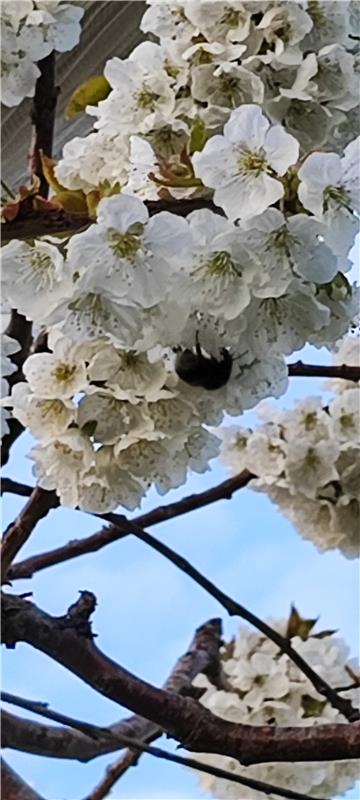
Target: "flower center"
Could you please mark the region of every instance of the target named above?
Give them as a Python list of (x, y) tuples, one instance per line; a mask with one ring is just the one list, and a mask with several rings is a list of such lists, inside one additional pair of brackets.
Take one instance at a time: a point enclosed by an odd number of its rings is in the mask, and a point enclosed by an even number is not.
[(261, 148), (257, 151), (241, 150), (238, 161), (239, 173), (248, 174), (252, 174), (256, 177), (267, 170), (268, 166), (268, 163), (265, 156), (265, 151)]
[(227, 74), (223, 74), (220, 78), (220, 85), (221, 91), (230, 103), (231, 103), (235, 106), (240, 104), (239, 101), (242, 97), (241, 88), (241, 81), (237, 78), (233, 76)]
[(350, 414), (345, 413), (340, 416), (340, 420), (339, 418), (341, 428), (345, 431), (355, 428), (353, 416)]
[(111, 248), (114, 254), (120, 258), (127, 259), (129, 262), (134, 263), (136, 255), (141, 246), (141, 243), (138, 235), (134, 234), (128, 232), (124, 234), (113, 231), (111, 235)]
[(191, 56), (190, 63), (194, 67), (200, 65), (209, 64), (213, 62), (214, 56), (208, 51), (201, 47)]
[(327, 18), (326, 13), (322, 8), (317, 0), (309, 0), (307, 8), (307, 12), (313, 21), (314, 27), (319, 28), (319, 27), (324, 29), (328, 26), (328, 22)]
[(136, 96), (138, 107), (149, 112), (154, 112), (156, 109), (156, 102), (160, 99), (160, 95), (154, 92), (150, 89), (144, 85), (142, 89)]
[(34, 250), (31, 257), (31, 266), (34, 272), (38, 272), (43, 274), (48, 272), (52, 265), (52, 262), (50, 256), (41, 252)]
[[(82, 296), (71, 302), (68, 305), (69, 310), (80, 317), (82, 315), (90, 319), (91, 324), (95, 326), (110, 318), (110, 314), (104, 305), (101, 295), (93, 293), (89, 293), (84, 296)], [(80, 319), (78, 322), (78, 327), (80, 330)]]
[(313, 412), (309, 412), (305, 414), (303, 419), (304, 425), (306, 431), (311, 431), (315, 429), (317, 425), (317, 413), (318, 412), (314, 411)]
[(210, 258), (206, 262), (207, 273), (212, 277), (221, 277), (228, 275), (239, 274), (237, 271), (229, 253), (225, 251), (217, 251), (212, 254)]
[(239, 10), (233, 9), (230, 7), (226, 7), (223, 16), (221, 17), (220, 24), (227, 25), (230, 29), (238, 26), (240, 22), (244, 20), (245, 18), (244, 14)]
[(341, 187), (332, 186), (328, 186), (324, 191), (323, 209), (324, 211), (328, 210), (329, 206), (333, 201), (337, 206), (341, 206), (352, 212), (351, 204), (351, 200), (349, 194), (346, 190)]
[(64, 408), (64, 405), (61, 400), (55, 400), (47, 400), (42, 402), (41, 409), (41, 414), (43, 419), (54, 416), (60, 416)]
[(319, 458), (312, 447), (310, 447), (307, 452), (307, 454), (305, 460), (305, 464), (310, 470), (314, 470), (315, 471), (318, 466), (320, 462)]
[(56, 381), (63, 383), (67, 383), (73, 376), (76, 371), (76, 365), (71, 365), (63, 362), (59, 362), (56, 366), (52, 372), (52, 376), (53, 375)]
[(167, 75), (171, 78), (176, 79), (180, 72), (180, 68), (178, 67), (167, 59), (165, 59), (164, 66), (165, 71)]

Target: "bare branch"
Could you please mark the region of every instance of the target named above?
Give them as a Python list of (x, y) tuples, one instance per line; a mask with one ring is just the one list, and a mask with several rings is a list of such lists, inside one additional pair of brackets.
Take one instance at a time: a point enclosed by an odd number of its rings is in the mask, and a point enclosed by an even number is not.
[[(128, 531), (120, 530), (118, 526), (114, 525), (80, 540), (72, 540), (63, 546), (28, 558), (13, 565), (8, 575), (13, 580), (20, 578), (30, 578), (35, 572), (90, 552), (95, 552), (103, 547), (128, 535)], [(190, 495), (176, 502), (158, 507), (145, 514), (135, 517), (134, 522), (141, 526), (151, 526), (171, 519), (199, 508), (204, 507), (221, 499), (230, 499), (235, 492), (245, 487), (255, 475), (245, 470), (237, 475), (224, 481), (212, 488), (199, 493)], [(2, 492), (8, 491), (24, 495), (30, 494), (33, 488), (15, 482), (5, 477), (2, 482)], [(112, 519), (117, 519), (117, 515), (112, 515)]]
[(43, 800), (43, 798), (28, 785), (7, 763), (2, 757), (1, 760), (1, 783), (2, 797), (6, 800)]
[[(25, 720), (3, 710), (2, 732), (3, 746), (48, 757), (69, 758), (87, 761), (95, 757), (119, 749), (119, 743), (106, 736), (94, 741), (80, 733), (64, 728), (42, 725), (31, 720)], [(197, 629), (186, 653), (179, 658), (172, 672), (163, 686), (164, 690), (184, 696), (190, 696), (193, 689), (192, 682), (195, 676), (201, 672), (207, 675), (214, 684), (221, 686), (219, 649), (221, 644), (221, 619), (214, 619), (208, 621)], [(149, 743), (162, 734), (163, 729), (138, 714), (110, 725), (108, 729), (114, 736), (122, 734), (136, 738)], [(133, 751), (123, 757), (129, 759), (128, 766), (138, 760), (139, 754)]]
[(28, 501), (15, 521), (9, 525), (4, 534), (1, 549), (1, 567), (2, 581), (7, 580), (7, 573), (13, 559), (28, 539), (37, 523), (53, 508), (57, 505), (57, 500), (54, 505), (54, 496), (52, 492), (48, 492), (37, 486), (33, 491)]
[[(74, 234), (93, 222), (86, 214), (70, 214), (60, 209), (47, 209), (46, 214), (40, 211), (32, 211), (23, 219), (16, 218), (2, 224), (2, 240), (4, 244), (13, 239), (31, 239), (50, 234), (54, 235), (62, 233)], [(207, 208), (220, 215), (224, 215), (223, 210), (216, 206), (211, 199), (199, 197), (178, 200), (174, 199), (151, 201), (145, 201), (150, 216), (165, 210), (180, 216), (186, 216), (193, 211), (198, 209)]]
[(135, 676), (110, 659), (97, 648), (92, 639), (79, 633), (67, 616), (57, 618), (49, 615), (21, 597), (4, 594), (2, 603), (3, 621), (3, 642), (11, 648), (20, 641), (28, 643), (51, 657), (71, 671), (96, 690), (110, 699), (153, 721), (186, 748), (193, 751), (223, 754), (237, 759), (244, 765), (273, 761), (308, 761), (353, 759), (360, 757), (360, 725), (330, 724), (308, 728), (239, 725), (217, 717), (191, 697), (182, 697), (172, 692), (159, 689)]
[(29, 169), (31, 178), (37, 176), (40, 180), (39, 194), (43, 197), (47, 198), (49, 186), (42, 169), (41, 154), (51, 157), (52, 153), (53, 137), (55, 121), (55, 114), (58, 92), (55, 86), (55, 50), (37, 63), (41, 75), (37, 80), (31, 113), (32, 129), (32, 139), (29, 157)]
[(342, 379), (355, 382), (360, 381), (360, 367), (356, 366), (343, 364), (335, 366), (305, 364), (299, 360), (298, 362), (288, 365), (288, 369), (289, 377), (309, 377)]
[[(180, 764), (204, 773), (213, 775), (267, 794), (273, 793), (289, 800), (316, 800), (309, 796), (254, 779), (239, 776), (227, 771), (205, 765), (193, 759), (175, 755), (157, 747), (149, 746), (135, 738), (123, 735), (115, 737), (108, 730), (50, 710), (47, 703), (30, 701), (16, 696), (6, 695), (7, 701), (30, 710), (34, 713), (50, 718), (61, 723), (66, 722), (68, 726), (81, 731), (92, 738), (99, 739), (103, 734), (117, 739), (118, 743), (137, 751), (139, 756), (143, 751), (161, 759)], [(91, 796), (87, 799), (91, 800)]]
[[(292, 647), (289, 639), (280, 634), (243, 606), (224, 593), (185, 559), (175, 551), (155, 538), (141, 527), (136, 520), (129, 521), (124, 515), (111, 513), (104, 515), (95, 515), (112, 522), (112, 527), (89, 538), (98, 543), (101, 536), (101, 546), (114, 540), (113, 535), (116, 539), (123, 538), (112, 529), (117, 528), (120, 534), (125, 535), (132, 534), (161, 554), (201, 586), (223, 606), (229, 614), (239, 616), (246, 620), (274, 642), (298, 667), (309, 679), (320, 694), (326, 697), (332, 706), (340, 711), (348, 720), (352, 722), (360, 719), (360, 712), (354, 708), (349, 700), (340, 696)], [(16, 577), (25, 577), (24, 572), (15, 573)], [(44, 554), (36, 558), (48, 558), (50, 554)], [(13, 571), (9, 573), (14, 579), (15, 566)], [(248, 473), (246, 478), (251, 479), (252, 475)], [(139, 518), (143, 522), (146, 515)], [(243, 473), (236, 477), (242, 477)], [(179, 501), (181, 505), (185, 501)], [(67, 547), (72, 546), (71, 542)]]

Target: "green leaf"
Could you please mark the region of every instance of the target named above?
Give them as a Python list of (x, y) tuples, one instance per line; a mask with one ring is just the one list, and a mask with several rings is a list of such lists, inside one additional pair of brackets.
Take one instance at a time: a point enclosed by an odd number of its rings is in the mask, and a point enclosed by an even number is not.
[(308, 639), (310, 632), (316, 623), (319, 618), (311, 619), (306, 619), (301, 617), (296, 608), (292, 604), (290, 615), (288, 621), (286, 633), (286, 638), (290, 639), (298, 635), (304, 641)]
[(191, 128), (189, 146), (189, 153), (192, 154), (196, 151), (201, 151), (204, 147), (208, 137), (205, 124), (198, 116), (193, 121)]
[(65, 110), (65, 115), (70, 119), (84, 111), (87, 105), (97, 105), (102, 100), (106, 99), (112, 89), (107, 79), (102, 75), (98, 75), (90, 78), (75, 89)]

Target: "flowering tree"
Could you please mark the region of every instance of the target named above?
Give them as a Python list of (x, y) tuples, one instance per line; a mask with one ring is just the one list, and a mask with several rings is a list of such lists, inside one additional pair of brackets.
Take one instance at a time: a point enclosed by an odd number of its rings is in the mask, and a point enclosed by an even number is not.
[[(242, 629), (234, 642), (221, 642), (221, 619), (202, 624), (162, 690), (140, 680), (95, 647), (90, 620), (97, 601), (88, 589), (57, 619), (9, 589), (3, 596), (5, 646), (24, 641), (59, 662), (104, 695), (136, 714), (105, 729), (85, 723), (6, 692), (3, 699), (62, 724), (55, 728), (4, 712), (4, 745), (42, 755), (83, 760), (128, 747), (91, 797), (100, 800), (143, 750), (196, 769), (205, 787), (217, 798), (256, 798), (268, 794), (290, 798), (333, 796), (355, 784), (360, 752), (360, 714), (356, 707), (360, 678), (345, 643), (292, 610), (288, 619), (263, 621), (226, 594), (174, 551), (146, 532), (145, 527), (229, 496), (246, 485), (266, 493), (320, 550), (337, 548), (350, 559), (359, 555), (359, 349), (355, 331), (359, 291), (348, 275), (359, 210), (359, 139), (355, 138), (359, 102), (357, 76), (358, 7), (355, 2), (288, 0), (149, 2), (140, 26), (147, 38), (124, 59), (115, 55), (106, 63), (103, 76), (91, 77), (71, 98), (67, 114), (85, 113), (94, 119), (91, 134), (68, 141), (57, 164), (51, 157), (56, 98), (55, 53), (73, 49), (80, 37), (84, 3), (53, 0), (5, 0), (2, 5), (3, 43), (3, 103), (11, 107), (32, 96), (31, 183), (3, 204), (2, 293), (7, 320), (3, 344), (3, 463), (20, 433), (27, 428), (37, 441), (29, 454), (34, 463), (35, 488), (4, 478), (2, 490), (30, 496), (21, 514), (5, 533), (1, 568), (5, 584), (133, 534), (169, 559), (214, 597), (230, 615), (238, 615), (258, 630)], [(59, 504), (95, 514), (111, 524), (98, 533), (23, 560), (15, 560), (37, 523)], [(219, 453), (233, 476), (214, 488), (128, 520), (115, 509), (136, 510), (151, 486), (161, 495), (186, 483), (190, 471), (204, 473)], [(290, 411), (262, 402), (258, 410), (263, 421), (253, 430), (227, 423), (270, 397), (280, 399), (293, 375), (329, 376), (334, 399), (306, 398)], [(288, 360), (307, 343), (333, 351), (333, 366), (325, 367)], [(5, 797), (40, 797), (4, 764)], [(164, 731), (188, 750), (202, 754), (195, 761), (150, 746)]]

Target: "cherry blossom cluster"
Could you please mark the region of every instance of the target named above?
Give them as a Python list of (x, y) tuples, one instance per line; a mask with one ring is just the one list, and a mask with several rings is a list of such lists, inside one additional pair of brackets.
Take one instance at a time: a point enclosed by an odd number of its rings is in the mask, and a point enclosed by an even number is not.
[[(253, 725), (306, 726), (339, 722), (345, 723), (345, 719), (323, 696), (319, 695), (310, 682), (286, 655), (280, 653), (278, 647), (263, 635), (242, 625), (234, 640), (224, 646), (222, 660), (224, 689), (220, 690), (213, 685), (205, 675), (195, 677), (194, 684), (204, 690), (200, 702), (218, 716), (231, 722)], [(359, 775), (360, 762), (347, 762), (276, 763), (243, 767), (236, 759), (210, 754), (197, 754), (197, 758), (204, 763), (231, 771), (236, 775), (243, 775), (316, 797), (332, 797), (342, 794), (354, 785)], [(290, 636), (292, 646), (331, 686), (349, 686), (352, 682), (348, 670), (358, 669), (349, 659), (349, 649), (343, 640), (326, 631), (318, 634), (309, 631)], [(208, 775), (197, 773), (203, 789), (220, 800), (262, 800), (263, 795), (255, 791)], [(268, 620), (269, 624), (284, 636), (288, 627), (288, 622), (284, 620)], [(359, 689), (354, 689), (341, 694), (357, 705)]]
[[(308, 343), (330, 347), (347, 332), (357, 313), (358, 291), (346, 278), (359, 208), (358, 140), (342, 129), (359, 100), (353, 88), (353, 4), (348, 4), (348, 23), (335, 3), (231, 2), (149, 3), (141, 28), (160, 39), (141, 43), (127, 59), (111, 58), (104, 68), (111, 93), (86, 111), (94, 117), (94, 133), (69, 141), (54, 173), (64, 187), (100, 199), (93, 224), (70, 238), (45, 237), (34, 241), (13, 241), (3, 248), (3, 300), (47, 331), (50, 353), (33, 353), (24, 365), (25, 382), (16, 385), (10, 399), (3, 401), (40, 442), (31, 452), (39, 485), (57, 491), (63, 504), (104, 512), (121, 505), (134, 509), (152, 483), (162, 493), (185, 482), (188, 470), (205, 471), (219, 450), (220, 440), (207, 427), (220, 425), (225, 413), (236, 416), (265, 398), (282, 396), (287, 386), (286, 356)], [(221, 361), (225, 350), (232, 363), (230, 378), (212, 392), (195, 373), (188, 382), (178, 377), (177, 358), (188, 349), (195, 355), (196, 342), (204, 355)], [(312, 108), (329, 121), (320, 142), (327, 152), (308, 152), (305, 134), (294, 123), (293, 105), (301, 103), (300, 121)], [(204, 207), (183, 217), (165, 211), (149, 216), (147, 199), (182, 199), (196, 197)], [(315, 60), (309, 80), (301, 83), (313, 100), (287, 97), (311, 51)], [(338, 34), (346, 79), (332, 50)]]
[(7, 106), (16, 106), (26, 97), (34, 96), (36, 80), (41, 74), (36, 62), (46, 57), (54, 50), (61, 52), (69, 51), (78, 43), (81, 31), (80, 23), (84, 10), (77, 4), (60, 0), (4, 0), (1, 4), (1, 41), (2, 45), (1, 62), (2, 86), (2, 102)]
[[(6, 398), (9, 393), (9, 387), (7, 377), (15, 372), (17, 368), (10, 358), (11, 355), (13, 355), (19, 351), (21, 347), (20, 343), (15, 339), (3, 333), (1, 335), (1, 345), (0, 349), (1, 355), (1, 390), (0, 394), (1, 398)], [(12, 414), (5, 408), (1, 406), (1, 418), (0, 423), (1, 439), (9, 433), (9, 429), (8, 420)]]
[[(192, 154), (201, 148), (206, 140), (222, 133), (232, 111), (243, 104), (259, 104), (273, 125), (280, 124), (299, 141), (301, 156), (316, 148), (340, 152), (358, 133), (358, 56), (356, 45), (359, 24), (357, 3), (346, 0), (267, 0), (254, 2), (193, 0), (171, 3), (155, 0), (145, 13), (141, 26), (143, 31), (158, 38), (158, 43), (147, 41), (136, 47), (127, 59), (113, 58), (107, 62), (104, 73), (111, 89), (109, 96), (98, 104), (87, 106), (87, 113), (94, 116), (97, 131), (84, 138), (75, 138), (65, 146), (63, 159), (57, 167), (58, 178), (66, 187), (90, 189), (108, 180), (112, 186), (118, 182), (156, 199), (159, 190), (176, 197), (191, 195), (197, 188), (194, 176), (203, 179), (203, 165), (191, 161)], [(210, 144), (217, 149), (221, 142), (215, 141)], [(253, 140), (252, 145), (264, 144)]]
[[(359, 530), (360, 508), (359, 481), (360, 459), (360, 387), (353, 382), (340, 380), (336, 382), (337, 395), (324, 407), (321, 397), (310, 397), (301, 401), (291, 410), (279, 411), (267, 403), (261, 404), (257, 413), (266, 421), (254, 430), (233, 426), (222, 429), (223, 444), (221, 458), (236, 473), (246, 467), (258, 477), (249, 483), (252, 488), (266, 493), (292, 522), (302, 536), (313, 541), (320, 551), (337, 548), (348, 558), (358, 557), (360, 546)], [(360, 339), (348, 337), (338, 350), (334, 359), (339, 363), (359, 363)]]

